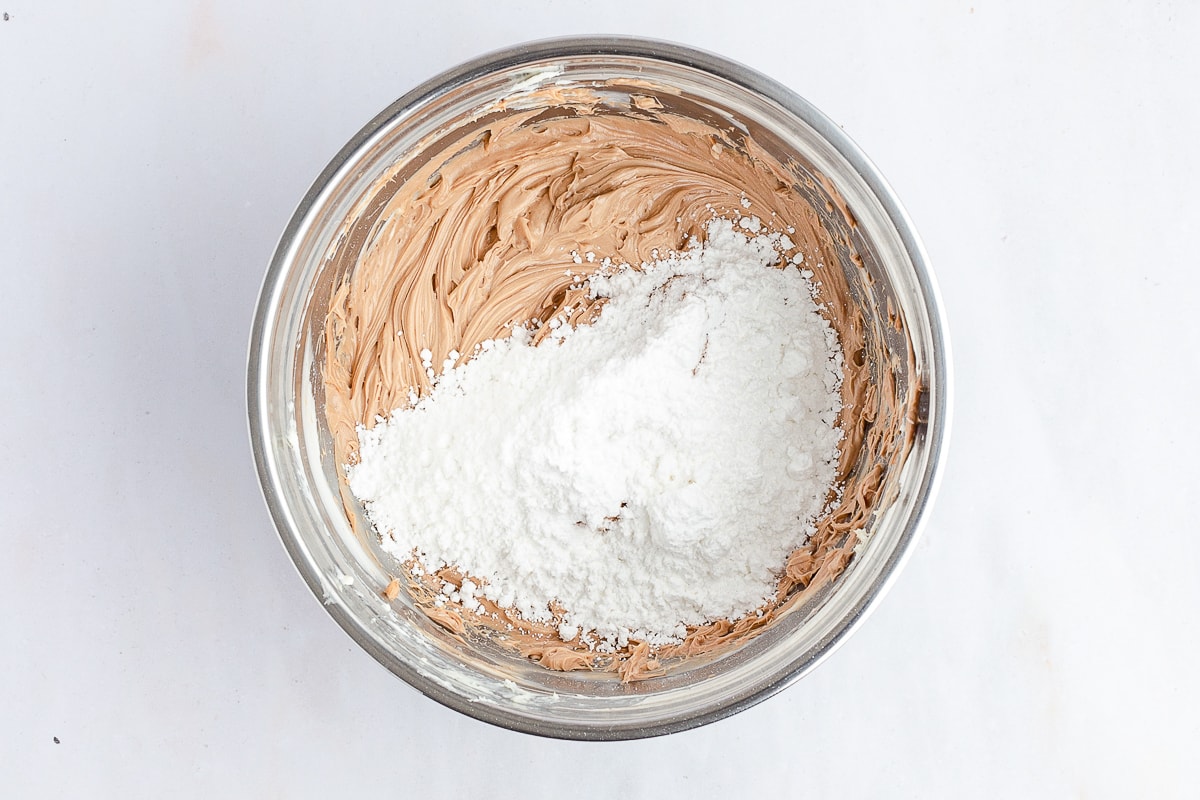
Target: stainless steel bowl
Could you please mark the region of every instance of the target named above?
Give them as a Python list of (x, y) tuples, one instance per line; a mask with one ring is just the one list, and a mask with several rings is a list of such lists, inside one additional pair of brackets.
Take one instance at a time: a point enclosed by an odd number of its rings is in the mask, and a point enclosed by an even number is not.
[[(933, 496), (947, 438), (950, 410), (949, 350), (937, 292), (922, 246), (900, 204), (873, 165), (833, 122), (785, 87), (733, 61), (678, 45), (636, 38), (562, 38), (527, 44), (479, 58), (431, 80), (403, 96), (364, 127), (317, 178), (285, 230), (266, 274), (253, 326), (247, 375), (250, 430), (261, 485), (280, 537), (303, 578), (341, 627), (384, 666), (431, 698), (481, 720), (530, 733), (573, 739), (622, 739), (658, 735), (706, 724), (757, 703), (805, 675), (842, 643), (881, 598), (908, 555)], [(858, 227), (847, 232), (864, 262), (852, 288), (876, 317), (890, 304), (898, 313), (914, 357), (902, 380), (922, 387), (915, 440), (904, 462), (892, 466), (867, 542), (830, 591), (738, 647), (676, 668), (664, 676), (626, 685), (608, 675), (552, 672), (500, 649), (466, 645), (429, 620), (403, 595), (390, 602), (379, 594), (389, 576), (388, 559), (375, 542), (357, 537), (348, 521), (323, 412), (319, 369), (324, 345), (320, 335), (334, 269), (328, 254), (348, 211), (381, 172), (412, 153), (417, 143), (504, 97), (539, 85), (580, 84), (630, 77), (671, 89), (695, 108), (736, 125), (802, 171), (831, 185), (853, 211)]]

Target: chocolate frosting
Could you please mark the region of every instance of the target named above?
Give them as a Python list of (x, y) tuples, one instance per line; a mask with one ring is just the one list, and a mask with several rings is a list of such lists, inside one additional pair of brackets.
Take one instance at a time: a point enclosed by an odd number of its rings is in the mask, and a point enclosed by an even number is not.
[[(428, 142), (419, 163), (403, 158), (375, 183), (349, 214), (332, 256), (346, 264), (331, 296), (324, 324), (324, 409), (339, 465), (356, 463), (358, 425), (369, 427), (432, 388), (420, 354), (428, 349), (435, 365), (469, 358), (484, 341), (507, 336), (513, 325), (547, 320), (568, 308), (570, 325), (589, 324), (603, 304), (573, 285), (604, 258), (636, 266), (704, 237), (709, 219), (754, 214), (768, 230), (787, 234), (792, 246), (782, 257), (802, 257), (801, 266), (812, 271), (823, 313), (837, 332), (846, 355), (839, 426), (843, 431), (836, 493), (815, 534), (781, 566), (775, 601), (738, 621), (718, 620), (691, 628), (682, 643), (657, 649), (636, 641), (614, 653), (594, 653), (577, 640), (561, 641), (553, 625), (535, 625), (485, 601), (481, 612), (431, 602), (444, 580), (459, 585), (464, 577), (452, 568), (415, 578), (405, 564), (395, 570), (414, 601), (448, 631), (461, 637), (486, 636), (553, 670), (609, 670), (635, 681), (752, 636), (832, 583), (848, 565), (878, 503), (889, 469), (907, 454), (915, 426), (916, 386), (906, 380), (877, 315), (864, 314), (849, 277), (863, 272), (849, 231), (857, 225), (845, 201), (824, 177), (803, 174), (794, 162), (783, 164), (742, 134), (669, 111), (670, 98), (633, 88), (624, 104), (585, 90), (548, 89), (484, 110), (475, 121)], [(804, 200), (816, 190), (827, 198), (823, 210)], [(882, 320), (902, 332), (903, 324), (892, 310)], [(836, 229), (828, 223), (831, 212), (841, 220)]]

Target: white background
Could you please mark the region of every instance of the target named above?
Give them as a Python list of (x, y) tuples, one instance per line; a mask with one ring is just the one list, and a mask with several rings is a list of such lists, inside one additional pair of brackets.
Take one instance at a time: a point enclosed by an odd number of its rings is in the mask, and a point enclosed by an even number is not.
[[(0, 0), (0, 180), (0, 526), (0, 794), (6, 797), (597, 796), (962, 797), (1195, 796), (1200, 732), (1196, 417), (1200, 114), (1200, 5), (1188, 2), (826, 2), (764, 3), (536, 2), (477, 4), (446, 0), (357, 4), (214, 2), (115, 4)], [(551, 35), (602, 31), (667, 38), (736, 58), (792, 87), (841, 124), (890, 179), (926, 242), (948, 310), (957, 373), (955, 430), (940, 498), (910, 563), (886, 601), (851, 640), (814, 674), (758, 707), (702, 729), (653, 740), (610, 744), (556, 742), (503, 731), (437, 706), (378, 666), (334, 624), (298, 577), (278, 542), (257, 487), (245, 423), (244, 362), (255, 296), (277, 238), (310, 182), (362, 124), (418, 81), (490, 49)]]

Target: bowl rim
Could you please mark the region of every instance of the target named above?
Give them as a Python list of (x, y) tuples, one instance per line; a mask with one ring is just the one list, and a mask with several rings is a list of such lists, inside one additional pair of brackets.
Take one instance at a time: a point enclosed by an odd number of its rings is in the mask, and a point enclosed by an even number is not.
[(276, 465), (267, 440), (267, 377), (265, 369), (278, 298), (288, 273), (290, 250), (320, 195), (335, 176), (381, 128), (406, 111), (484, 75), (547, 60), (594, 56), (611, 56), (651, 60), (709, 73), (767, 98), (808, 124), (859, 174), (892, 223), (911, 262), (931, 332), (930, 362), (935, 384), (927, 419), (933, 423), (925, 428), (928, 457), (916, 491), (916, 501), (894, 548), (870, 591), (860, 599), (831, 636), (756, 691), (719, 707), (687, 713), (653, 725), (603, 728), (542, 721), (477, 703), (433, 680), (378, 645), (362, 623), (340, 603), (322, 603), (326, 611), (353, 640), (383, 666), (424, 695), (449, 708), (499, 727), (553, 738), (583, 740), (623, 740), (663, 735), (698, 727), (732, 715), (767, 699), (808, 674), (841, 646), (886, 596), (913, 550), (939, 487), (949, 442), (953, 385), (949, 336), (941, 297), (925, 250), (906, 211), (878, 169), (842, 129), (816, 107), (784, 85), (739, 62), (690, 46), (644, 37), (607, 35), (555, 37), (522, 43), (487, 53), (432, 77), (396, 99), (359, 130), (328, 163), (296, 207), (274, 251), (261, 287), (250, 334), (247, 364), (247, 422), (260, 488), (282, 546), (318, 601), (324, 598), (327, 584), (303, 543), (282, 494)]

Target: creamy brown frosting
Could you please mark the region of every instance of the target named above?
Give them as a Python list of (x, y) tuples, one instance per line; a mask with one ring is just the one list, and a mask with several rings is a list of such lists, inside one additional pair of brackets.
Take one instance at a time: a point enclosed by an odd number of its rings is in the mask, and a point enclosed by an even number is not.
[[(740, 135), (668, 111), (654, 93), (631, 87), (625, 106), (583, 90), (555, 90), (521, 98), (518, 111), (499, 103), (466, 129), (431, 143), (432, 155), (415, 169), (404, 160), (377, 181), (348, 217), (338, 251), (330, 256), (348, 262), (330, 298), (325, 325), (324, 387), (327, 419), (340, 465), (357, 461), (357, 429), (408, 405), (410, 389), (424, 395), (432, 387), (420, 354), (428, 349), (436, 366), (449, 357), (468, 358), (483, 341), (507, 336), (512, 325), (547, 320), (569, 307), (571, 325), (588, 324), (602, 309), (573, 278), (597, 266), (603, 257), (636, 266), (703, 236), (713, 216), (757, 215), (767, 230), (787, 233), (794, 247), (782, 256), (800, 254), (819, 288), (822, 310), (840, 337), (846, 359), (839, 426), (844, 432), (838, 474), (840, 493), (810, 539), (783, 564), (776, 599), (754, 615), (690, 628), (684, 642), (654, 651), (637, 641), (617, 653), (601, 654), (559, 639), (553, 625), (533, 624), (485, 601), (479, 613), (431, 603), (443, 581), (459, 586), (464, 576), (450, 568), (415, 579), (405, 565), (396, 570), (415, 602), (448, 631), (463, 637), (487, 636), (554, 670), (611, 670), (627, 681), (656, 675), (685, 659), (751, 637), (834, 581), (852, 559), (859, 531), (867, 526), (889, 467), (912, 443), (916, 386), (901, 386), (879, 322), (863, 314), (838, 256), (839, 247), (861, 266), (849, 235), (830, 232), (829, 213), (840, 213), (843, 231), (857, 225), (847, 204), (828, 182), (798, 174)], [(824, 216), (797, 191), (799, 181), (828, 197)], [(575, 254), (595, 253), (595, 262), (576, 263)], [(894, 312), (889, 322), (903, 329)]]

